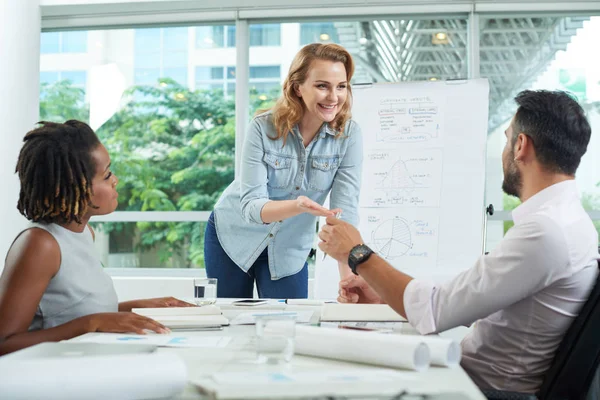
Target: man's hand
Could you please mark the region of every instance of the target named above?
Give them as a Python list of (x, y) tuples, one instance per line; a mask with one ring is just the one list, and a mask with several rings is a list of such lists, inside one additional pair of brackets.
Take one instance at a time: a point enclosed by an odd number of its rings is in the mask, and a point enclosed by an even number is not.
[(364, 303), (377, 304), (382, 303), (381, 299), (362, 277), (353, 275), (351, 277), (341, 280), (339, 284), (339, 291), (338, 302), (343, 303)]
[(364, 243), (358, 230), (350, 224), (342, 220), (333, 217), (329, 217), (326, 219), (327, 225), (323, 226), (318, 236), (322, 241), (318, 244), (320, 249), (338, 261), (343, 263), (347, 263), (350, 250), (357, 245)]

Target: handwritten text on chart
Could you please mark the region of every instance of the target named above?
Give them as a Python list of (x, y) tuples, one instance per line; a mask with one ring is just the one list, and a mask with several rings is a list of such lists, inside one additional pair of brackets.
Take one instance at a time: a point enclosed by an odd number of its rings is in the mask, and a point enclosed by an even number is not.
[(379, 107), (376, 112), (379, 124), (376, 139), (377, 142), (400, 143), (412, 143), (427, 142), (431, 145), (440, 140), (443, 127), (443, 116), (437, 102), (428, 96), (410, 96), (412, 97), (390, 98), (381, 100)]
[(442, 163), (442, 153), (440, 149), (429, 149), (427, 150), (417, 150), (411, 153), (405, 152), (382, 150), (370, 150), (365, 154), (364, 186), (361, 192), (360, 205), (365, 207), (413, 206), (422, 207), (439, 207), (441, 185)]

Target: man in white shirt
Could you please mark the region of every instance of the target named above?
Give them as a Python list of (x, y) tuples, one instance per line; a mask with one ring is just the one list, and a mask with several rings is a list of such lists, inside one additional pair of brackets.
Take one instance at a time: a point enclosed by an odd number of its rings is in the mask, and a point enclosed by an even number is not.
[(462, 343), (462, 366), (479, 387), (534, 393), (538, 390), (564, 334), (589, 296), (598, 275), (598, 235), (589, 217), (581, 205), (574, 179), (575, 172), (589, 142), (591, 130), (582, 108), (565, 92), (523, 91), (515, 99), (519, 107), (506, 132), (507, 141), (503, 152), (504, 192), (521, 198), (522, 204), (513, 211), (514, 226), (491, 252), (480, 257), (473, 266), (450, 281), (440, 285), (415, 279), (397, 270), (363, 244), (360, 234), (353, 226), (330, 217), (319, 235), (321, 249), (339, 261), (347, 261), (356, 275), (340, 283), (339, 301), (354, 303), (387, 303), (423, 335), (477, 322)]

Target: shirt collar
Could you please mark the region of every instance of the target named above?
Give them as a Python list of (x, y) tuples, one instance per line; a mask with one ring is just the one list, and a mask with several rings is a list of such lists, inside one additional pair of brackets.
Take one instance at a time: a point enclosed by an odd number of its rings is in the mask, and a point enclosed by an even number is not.
[(574, 179), (570, 179), (562, 182), (557, 183), (546, 188), (537, 193), (513, 210), (512, 213), (513, 221), (517, 224), (521, 221), (528, 215), (532, 214), (546, 205), (559, 202), (562, 199), (574, 196), (578, 198), (579, 196), (576, 184)]
[(338, 132), (330, 126), (329, 125), (326, 121), (324, 124), (323, 122), (323, 127), (321, 127), (321, 131), (326, 131), (324, 132), (330, 135), (333, 136), (337, 135)]
[(320, 131), (320, 137), (323, 138), (324, 138), (326, 134), (328, 134), (332, 136), (335, 136), (337, 133), (333, 128), (332, 129), (328, 123), (323, 123), (323, 124)]
[[(338, 134), (338, 132), (332, 128), (330, 126), (328, 123), (324, 122), (319, 130), (317, 134), (321, 139), (326, 137), (327, 134), (334, 136)], [(298, 124), (297, 123), (294, 127), (294, 131), (297, 137), (301, 138), (301, 133), (300, 133)]]

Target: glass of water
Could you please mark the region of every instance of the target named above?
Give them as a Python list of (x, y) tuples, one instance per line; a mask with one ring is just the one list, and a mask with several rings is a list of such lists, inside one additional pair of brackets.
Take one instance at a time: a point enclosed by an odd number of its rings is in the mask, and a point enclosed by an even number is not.
[(203, 305), (212, 304), (216, 303), (217, 295), (217, 278), (195, 278), (194, 281), (194, 300), (197, 305)]
[(265, 315), (255, 315), (256, 325), (256, 349), (258, 361), (262, 363), (276, 364), (291, 361), (294, 353), (294, 345), (296, 316), (288, 314), (265, 314)]

